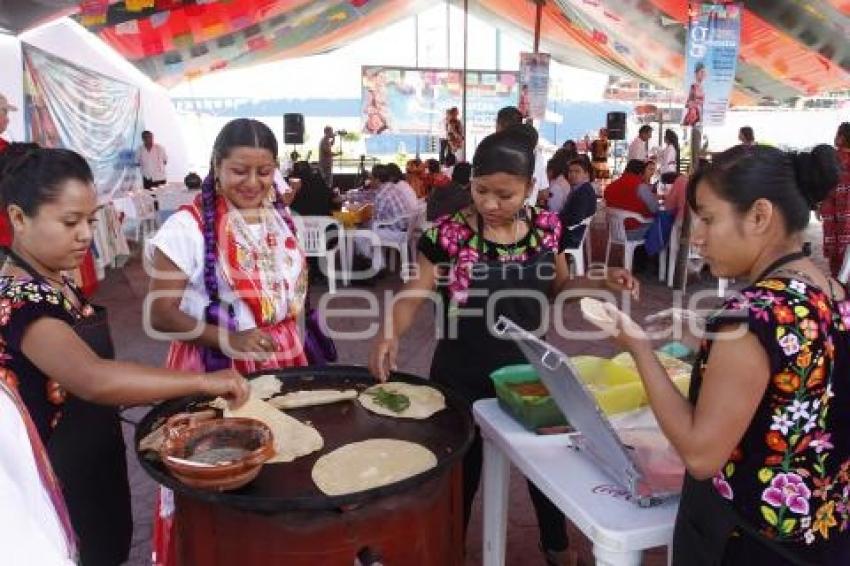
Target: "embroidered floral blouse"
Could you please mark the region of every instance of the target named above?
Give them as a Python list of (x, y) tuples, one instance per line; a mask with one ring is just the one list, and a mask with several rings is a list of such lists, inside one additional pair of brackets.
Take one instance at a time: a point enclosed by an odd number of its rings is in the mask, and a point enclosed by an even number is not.
[[(850, 300), (834, 303), (823, 291), (800, 280), (776, 277), (761, 281), (727, 302), (720, 314), (709, 320), (709, 332), (725, 323), (747, 321), (750, 330), (759, 340), (769, 357), (772, 377), (750, 426), (722, 470), (713, 480), (714, 487), (721, 496), (730, 501), (740, 516), (769, 538), (812, 550), (827, 543), (849, 545), (848, 530), (850, 523), (850, 362)], [(695, 401), (712, 343), (705, 343), (700, 354), (692, 395)]]
[(448, 292), (449, 298), (463, 305), (467, 300), (470, 283), (470, 271), (473, 264), (479, 261), (516, 261), (523, 262), (533, 258), (540, 253), (548, 251), (558, 251), (561, 233), (561, 224), (556, 214), (536, 207), (531, 209), (530, 226), (527, 235), (517, 242), (510, 244), (503, 244), (492, 242), (481, 237), (467, 221), (462, 211), (439, 218), (435, 221), (435, 225), (426, 231), (420, 240), (418, 248), (433, 264), (440, 266), (446, 271), (445, 285), (440, 285)]
[[(21, 351), (21, 342), (27, 328), (30, 324), (43, 317), (55, 318), (74, 325), (78, 320), (94, 315), (94, 308), (86, 302), (79, 311), (64, 295), (45, 282), (40, 283), (28, 278), (15, 278), (3, 275), (0, 279), (0, 379), (18, 390), (42, 439), (46, 443), (59, 422), (67, 396), (66, 392), (31, 363)], [(73, 285), (73, 281), (67, 280), (69, 285)]]

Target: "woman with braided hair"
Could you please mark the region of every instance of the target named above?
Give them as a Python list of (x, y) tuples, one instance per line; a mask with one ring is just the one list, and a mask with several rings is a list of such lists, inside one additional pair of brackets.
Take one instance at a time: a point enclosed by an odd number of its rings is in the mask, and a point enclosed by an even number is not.
[[(0, 377), (3, 393), (19, 410), (36, 465), (28, 470), (3, 440), (13, 440), (9, 428), (0, 431), (0, 479), (15, 479), (12, 490), (0, 485), (0, 506), (8, 518), (11, 492), (27, 493), (34, 502), (29, 514), (20, 514), (14, 527), (0, 529), (0, 548), (24, 548), (26, 537), (39, 548), (5, 557), (7, 563), (23, 563), (14, 556), (33, 564), (79, 563), (84, 566), (116, 566), (127, 560), (131, 541), (132, 523), (124, 441), (116, 407), (143, 404), (190, 395), (226, 396), (236, 405), (248, 398), (248, 385), (244, 378), (230, 368), (215, 373), (171, 371), (115, 361), (105, 310), (92, 305), (65, 273), (78, 267), (91, 245), (96, 212), (99, 208), (91, 170), (85, 160), (73, 151), (12, 144), (0, 157), (0, 195), (15, 235), (0, 272)], [(68, 560), (45, 558), (50, 549)], [(20, 428), (6, 419), (0, 419), (0, 427)], [(35, 522), (26, 529), (28, 517)]]
[[(274, 185), (275, 159), (279, 149), (274, 134), (261, 122), (249, 119), (237, 119), (226, 124), (217, 137), (213, 147), (210, 172), (194, 202), (171, 216), (152, 240), (147, 254), (152, 263), (150, 318), (153, 329), (174, 337), (165, 363), (169, 368), (210, 372), (227, 366), (248, 373), (264, 369), (307, 365), (307, 359), (294, 321), (303, 308), (307, 287), (305, 256), (298, 243), (292, 220)], [(163, 491), (154, 536), (155, 564), (171, 564), (174, 558), (169, 551), (171, 503), (169, 494)]]

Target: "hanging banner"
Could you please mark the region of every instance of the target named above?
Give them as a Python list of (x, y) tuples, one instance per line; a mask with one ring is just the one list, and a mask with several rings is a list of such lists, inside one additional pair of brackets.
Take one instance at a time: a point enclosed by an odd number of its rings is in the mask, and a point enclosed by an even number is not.
[(542, 121), (545, 117), (548, 100), (549, 80), (550, 54), (544, 53), (520, 53), (520, 89), (517, 107), (524, 117)]
[[(362, 116), (364, 133), (374, 135), (385, 133), (400, 134), (416, 134), (441, 136), (445, 134), (445, 112), (452, 107), (462, 108), (462, 71), (456, 70), (363, 66), (362, 71)], [(467, 134), (474, 135), (491, 133), (495, 127), (496, 114), (500, 108), (515, 103), (517, 95), (517, 76), (515, 72), (483, 71), (467, 71), (467, 110), (466, 124)]]
[(691, 2), (689, 6), (689, 19), (686, 50), (686, 77), (685, 88), (688, 95), (682, 124), (688, 126), (723, 126), (734, 81), (740, 40), (741, 5), (736, 3), (718, 4)]
[(29, 45), (23, 43), (25, 112), (27, 139), (46, 147), (68, 148), (75, 151), (84, 157), (92, 169), (99, 200), (107, 201), (141, 184), (138, 169), (135, 163), (135, 149), (139, 142), (142, 126), (140, 107), (140, 92), (137, 87), (72, 64)]

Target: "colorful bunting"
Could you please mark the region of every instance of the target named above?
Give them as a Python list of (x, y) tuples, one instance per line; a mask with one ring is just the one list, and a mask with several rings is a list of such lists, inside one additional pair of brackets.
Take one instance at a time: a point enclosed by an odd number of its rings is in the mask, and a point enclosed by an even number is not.
[(106, 24), (109, 4), (109, 0), (82, 0), (79, 5), (80, 19), (82, 26), (97, 26)]
[(155, 4), (155, 0), (125, 0), (125, 7), (128, 12), (140, 12), (146, 9), (150, 8), (154, 8)]

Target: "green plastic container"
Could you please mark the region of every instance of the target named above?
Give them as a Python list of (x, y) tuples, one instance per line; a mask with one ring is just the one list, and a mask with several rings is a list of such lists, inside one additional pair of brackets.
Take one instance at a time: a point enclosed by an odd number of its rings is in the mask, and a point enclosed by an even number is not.
[(550, 396), (540, 397), (531, 397), (521, 396), (508, 386), (509, 384), (530, 383), (540, 382), (535, 370), (530, 364), (505, 366), (491, 373), (490, 377), (493, 382), (501, 406), (518, 421), (530, 430), (535, 431), (542, 428), (568, 425), (566, 419)]

